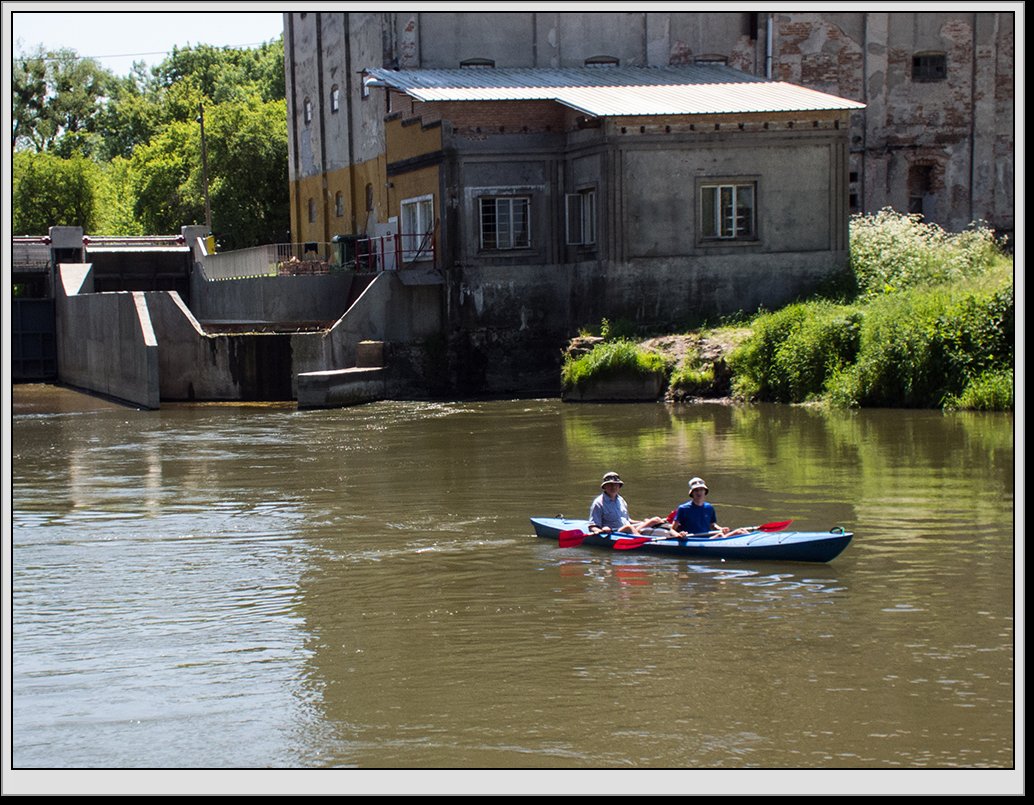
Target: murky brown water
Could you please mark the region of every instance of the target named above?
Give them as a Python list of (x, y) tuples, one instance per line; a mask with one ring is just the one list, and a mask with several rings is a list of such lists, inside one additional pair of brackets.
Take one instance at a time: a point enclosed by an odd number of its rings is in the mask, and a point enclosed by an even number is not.
[[(145, 413), (42, 386), (17, 386), (13, 420), (13, 760), (15, 768), (383, 768), (1010, 769), (1015, 759), (1014, 441), (1012, 416), (886, 410), (830, 413), (783, 407), (566, 405), (554, 400), (470, 403), (384, 403), (333, 411), (299, 411), (287, 406), (173, 406)], [(532, 535), (530, 515), (584, 515), (605, 470), (620, 470), (633, 515), (664, 514), (684, 498), (689, 475), (704, 476), (723, 524), (734, 525), (792, 518), (805, 531), (843, 525), (857, 534), (852, 546), (830, 565), (700, 561), (582, 548), (563, 550)]]

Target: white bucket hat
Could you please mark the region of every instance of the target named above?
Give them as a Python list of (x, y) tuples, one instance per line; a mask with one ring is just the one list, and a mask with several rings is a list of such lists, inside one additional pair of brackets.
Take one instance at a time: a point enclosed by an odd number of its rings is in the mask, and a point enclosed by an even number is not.
[(694, 477), (688, 482), (690, 494), (696, 489), (699, 488), (703, 488), (706, 495), (709, 491), (707, 486), (703, 479), (699, 477)]

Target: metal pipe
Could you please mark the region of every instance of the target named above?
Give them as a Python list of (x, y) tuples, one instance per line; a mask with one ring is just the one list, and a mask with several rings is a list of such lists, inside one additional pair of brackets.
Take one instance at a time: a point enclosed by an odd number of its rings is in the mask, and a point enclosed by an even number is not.
[(773, 14), (769, 13), (767, 17), (765, 71), (766, 69), (766, 78), (772, 79), (773, 55), (774, 29), (774, 23)]
[(212, 220), (209, 189), (207, 156), (207, 152), (204, 125), (204, 113), (203, 104), (199, 103), (198, 107), (199, 111), (199, 115), (197, 119), (200, 125), (201, 150), (202, 160), (202, 175), (204, 188), (205, 206), (205, 223), (210, 235), (212, 232)]

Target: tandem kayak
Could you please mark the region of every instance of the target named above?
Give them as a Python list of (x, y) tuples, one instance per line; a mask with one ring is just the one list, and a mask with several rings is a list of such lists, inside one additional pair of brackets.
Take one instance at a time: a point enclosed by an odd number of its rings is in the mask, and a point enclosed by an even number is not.
[[(743, 559), (812, 562), (829, 562), (840, 554), (852, 540), (853, 534), (838, 527), (828, 532), (808, 532), (785, 530), (774, 532), (757, 531), (736, 536), (711, 538), (703, 537), (676, 538), (650, 537), (646, 540), (636, 539), (634, 550), (696, 557), (707, 556), (724, 559)], [(581, 544), (614, 549), (619, 540), (624, 540), (619, 549), (634, 535), (626, 534), (588, 534), (588, 520), (536, 517), (530, 519), (538, 537), (559, 541), (562, 533), (569, 539), (573, 532), (582, 532), (584, 539), (573, 540)]]

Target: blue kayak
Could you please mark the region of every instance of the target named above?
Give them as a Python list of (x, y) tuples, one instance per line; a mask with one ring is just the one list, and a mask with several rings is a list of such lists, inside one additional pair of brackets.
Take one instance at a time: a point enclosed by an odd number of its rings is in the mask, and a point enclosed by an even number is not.
[(708, 538), (704, 537), (691, 537), (683, 539), (671, 537), (634, 538), (632, 534), (588, 534), (588, 520), (536, 517), (531, 519), (537, 536), (560, 542), (563, 533), (567, 544), (578, 544), (616, 549), (631, 545), (633, 550), (697, 557), (707, 556), (723, 559), (742, 559), (811, 562), (829, 562), (840, 554), (852, 540), (853, 534), (838, 527), (828, 532), (807, 532), (787, 530), (771, 532), (757, 531), (737, 536)]

